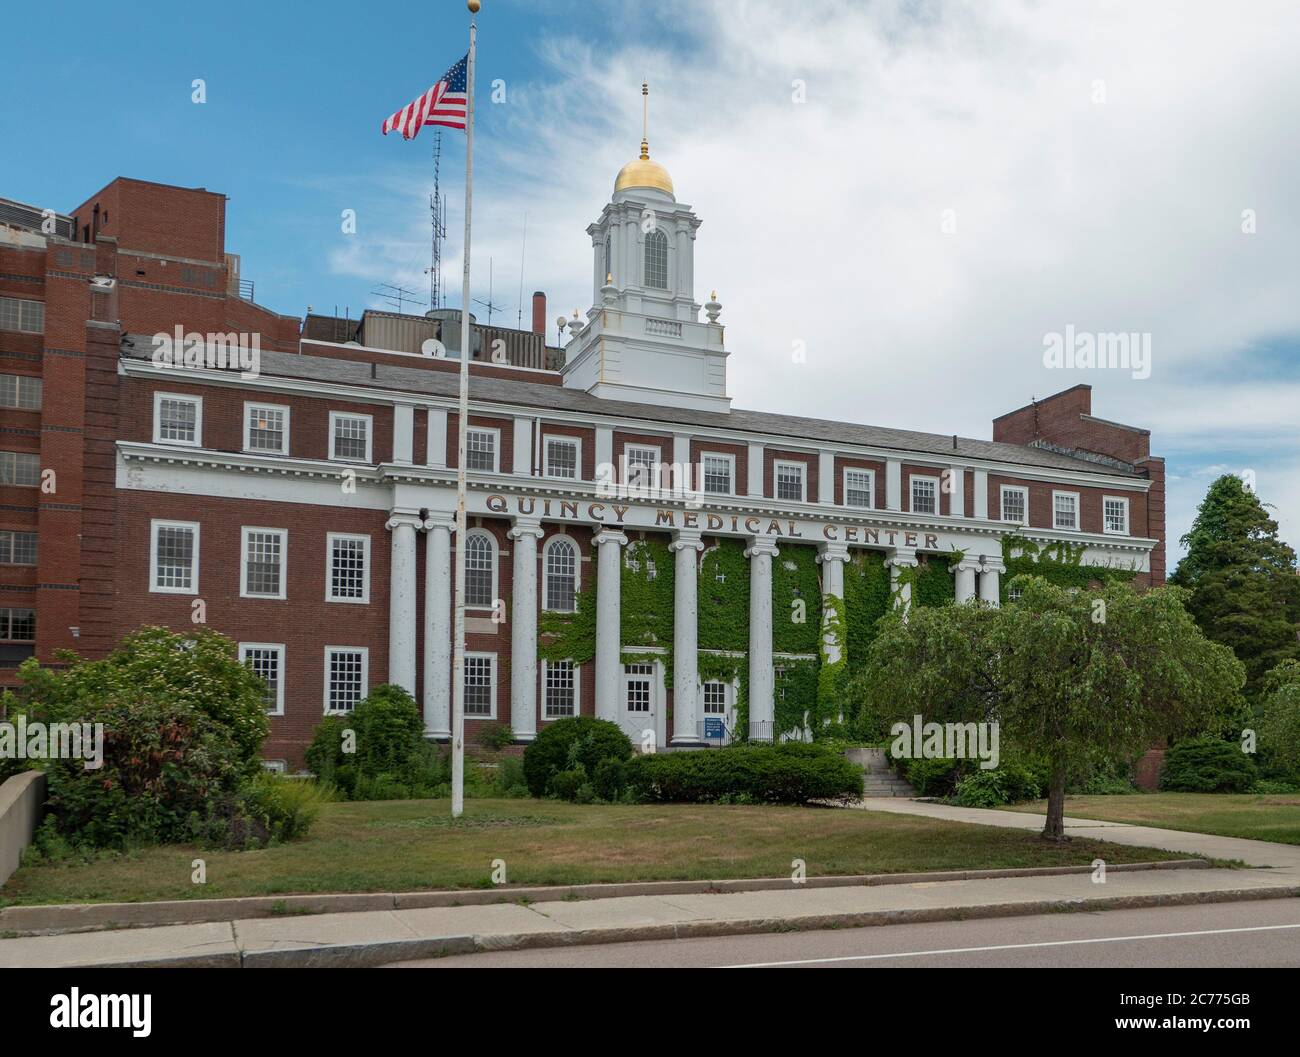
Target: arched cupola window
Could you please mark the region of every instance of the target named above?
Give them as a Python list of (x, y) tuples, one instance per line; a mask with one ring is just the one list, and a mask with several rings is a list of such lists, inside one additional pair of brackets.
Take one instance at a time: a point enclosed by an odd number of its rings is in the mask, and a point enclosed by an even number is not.
[(668, 241), (665, 232), (656, 229), (648, 233), (645, 239), (644, 260), (645, 286), (649, 288), (667, 289), (668, 285), (667, 271)]

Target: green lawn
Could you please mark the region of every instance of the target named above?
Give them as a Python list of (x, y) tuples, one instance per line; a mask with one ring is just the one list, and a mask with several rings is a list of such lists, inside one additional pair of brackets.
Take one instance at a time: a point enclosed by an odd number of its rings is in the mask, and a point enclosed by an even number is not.
[[(1069, 796), (1065, 808), (1067, 816), (1148, 825), (1163, 828), (1300, 845), (1300, 794), (1280, 795), (1177, 793), (1162, 792), (1124, 795)], [(1043, 813), (1046, 808), (1045, 800), (1008, 807), (1012, 810)]]
[[(102, 856), (91, 862), (45, 863), (23, 866), (0, 891), (0, 903), (36, 903), (131, 901), (324, 892), (351, 892), (488, 887), (493, 859), (505, 859), (509, 884), (553, 884), (678, 879), (715, 879), (789, 875), (793, 858), (805, 859), (809, 876), (965, 869), (1083, 865), (1100, 856), (1112, 863), (1173, 859), (1176, 854), (1079, 839), (1062, 848), (1040, 842), (1035, 834), (893, 814), (823, 808), (676, 805), (602, 806), (531, 800), (469, 800), (464, 818), (452, 824), (447, 800), (328, 804), (308, 839), (260, 851), (230, 852), (172, 846)], [(191, 862), (199, 856), (207, 863), (207, 884), (191, 884)]]

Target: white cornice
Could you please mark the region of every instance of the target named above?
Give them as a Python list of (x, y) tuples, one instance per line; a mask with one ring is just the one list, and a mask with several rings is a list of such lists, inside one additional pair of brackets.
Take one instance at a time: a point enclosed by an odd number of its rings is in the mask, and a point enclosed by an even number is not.
[[(832, 449), (838, 455), (884, 461), (891, 460), (939, 469), (955, 466), (1012, 477), (1081, 486), (1117, 488), (1131, 492), (1147, 492), (1152, 485), (1148, 479), (1082, 470), (1074, 472), (954, 453), (951, 460), (939, 454), (842, 442), (821, 442), (790, 436), (649, 419), (592, 411), (572, 411), (546, 407), (474, 399), (471, 413), (485, 417), (518, 418), (523, 408), (525, 416), (585, 427), (605, 426), (631, 432), (669, 436), (687, 431), (694, 438), (744, 445), (751, 442), (778, 449), (814, 453)], [(263, 375), (246, 380), (238, 374), (204, 369), (187, 369), (180, 371), (144, 360), (119, 359), (119, 371), (126, 375), (250, 390), (291, 393), (385, 406), (412, 404), (456, 411), (456, 397), (319, 380)]]

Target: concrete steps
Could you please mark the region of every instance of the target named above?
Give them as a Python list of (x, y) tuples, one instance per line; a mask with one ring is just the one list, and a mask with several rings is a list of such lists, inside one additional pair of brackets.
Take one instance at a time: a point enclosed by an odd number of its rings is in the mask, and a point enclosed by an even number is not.
[(908, 798), (915, 797), (915, 792), (909, 784), (898, 776), (888, 764), (882, 748), (855, 748), (847, 751), (848, 759), (864, 768), (864, 778), (863, 793), (864, 797), (897, 797)]

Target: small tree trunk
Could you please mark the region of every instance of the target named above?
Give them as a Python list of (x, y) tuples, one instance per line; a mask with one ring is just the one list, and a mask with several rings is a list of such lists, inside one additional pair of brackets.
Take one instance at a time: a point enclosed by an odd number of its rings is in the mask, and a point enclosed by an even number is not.
[(1043, 839), (1061, 842), (1067, 840), (1064, 829), (1064, 810), (1066, 771), (1064, 765), (1058, 765), (1053, 768), (1049, 790), (1045, 825), (1041, 835)]

